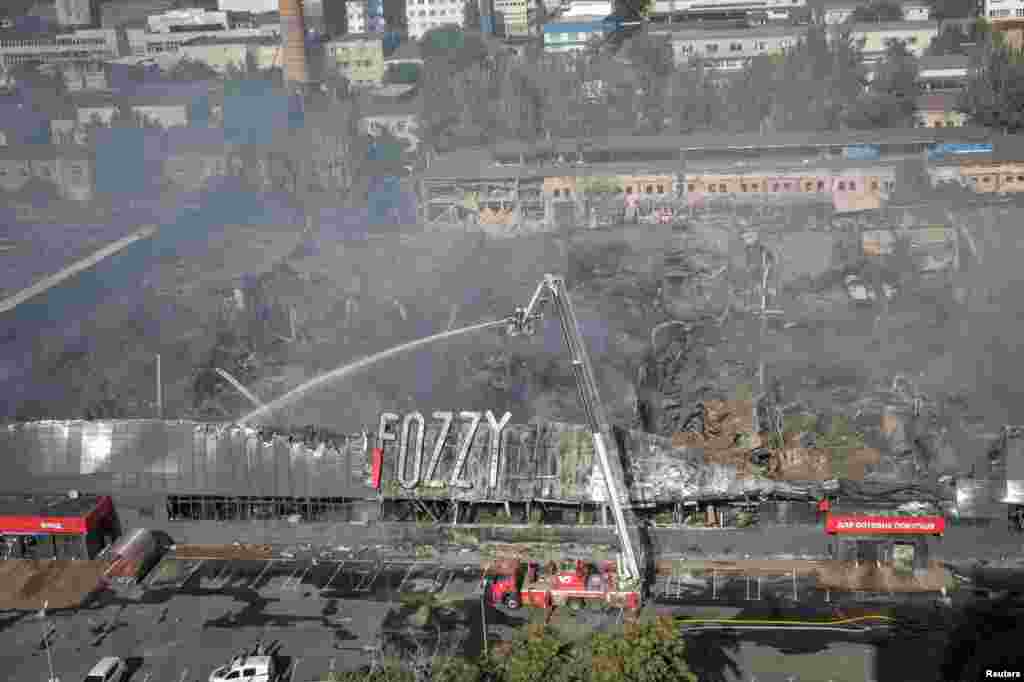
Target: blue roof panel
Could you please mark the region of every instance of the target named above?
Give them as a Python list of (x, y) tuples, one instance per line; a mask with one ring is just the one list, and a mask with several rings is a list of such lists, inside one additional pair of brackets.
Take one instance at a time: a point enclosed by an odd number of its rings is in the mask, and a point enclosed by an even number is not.
[(590, 32), (602, 31), (606, 28), (603, 21), (589, 21), (587, 22), (562, 22), (543, 24), (543, 33), (559, 33)]

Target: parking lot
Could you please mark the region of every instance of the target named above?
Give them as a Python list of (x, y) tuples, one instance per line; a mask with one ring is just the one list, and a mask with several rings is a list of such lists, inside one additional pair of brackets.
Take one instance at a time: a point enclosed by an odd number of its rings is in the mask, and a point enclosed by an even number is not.
[(55, 674), (64, 682), (83, 678), (100, 657), (112, 655), (128, 659), (131, 682), (206, 682), (212, 670), (242, 650), (259, 642), (278, 643), (286, 681), (305, 682), (322, 679), (330, 669), (352, 669), (369, 661), (367, 647), (372, 645), (387, 614), (401, 603), (403, 595), (429, 592), (448, 602), (479, 599), (480, 566), (447, 566), (431, 561), (187, 560), (168, 558), (153, 569), (141, 589), (73, 612), (52, 612), (44, 622), (36, 613), (0, 614), (0, 662), (10, 680), (48, 679), (48, 664), (42, 637), (45, 627), (52, 626), (50, 649)]

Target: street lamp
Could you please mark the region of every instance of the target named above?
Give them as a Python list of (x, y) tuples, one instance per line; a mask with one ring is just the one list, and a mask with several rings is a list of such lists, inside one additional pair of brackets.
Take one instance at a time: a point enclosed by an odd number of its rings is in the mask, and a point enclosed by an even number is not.
[(60, 682), (59, 678), (55, 676), (52, 659), (52, 655), (49, 644), (49, 638), (52, 631), (47, 627), (46, 614), (46, 610), (48, 605), (48, 601), (44, 601), (42, 608), (39, 613), (41, 622), (43, 642), (46, 651), (49, 674), (49, 682)]

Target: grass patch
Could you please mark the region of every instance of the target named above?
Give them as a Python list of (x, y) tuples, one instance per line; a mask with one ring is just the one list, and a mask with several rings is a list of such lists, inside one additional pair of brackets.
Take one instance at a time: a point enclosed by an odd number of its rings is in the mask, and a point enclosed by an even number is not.
[(579, 431), (566, 431), (560, 436), (559, 451), (559, 479), (562, 486), (563, 495), (575, 490), (577, 486), (577, 477), (579, 470), (588, 471), (592, 468), (594, 453), (592, 439), (589, 434)]
[(785, 433), (794, 433), (811, 432), (815, 431), (817, 427), (818, 417), (815, 415), (797, 414), (799, 415), (790, 415), (783, 418), (783, 429)]
[(457, 529), (445, 529), (449, 544), (474, 546), (475, 547), (480, 545), (480, 539), (476, 534), (470, 531), (465, 531)]
[(863, 448), (865, 444), (863, 434), (854, 429), (847, 418), (843, 416), (834, 416), (827, 431), (819, 440), (820, 446), (828, 449), (837, 448)]
[(735, 390), (735, 399), (738, 401), (752, 401), (754, 393), (752, 385), (743, 383), (737, 386)]
[(435, 558), (438, 554), (437, 549), (431, 545), (417, 545), (414, 549), (414, 556), (418, 559), (422, 559)]

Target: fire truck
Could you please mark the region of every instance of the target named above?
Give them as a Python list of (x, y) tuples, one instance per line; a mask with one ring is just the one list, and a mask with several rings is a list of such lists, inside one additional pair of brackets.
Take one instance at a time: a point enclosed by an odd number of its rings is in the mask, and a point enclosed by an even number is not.
[(549, 303), (555, 310), (570, 353), (572, 367), (605, 483), (608, 501), (612, 510), (621, 551), (616, 561), (596, 563), (579, 559), (542, 567), (538, 563), (516, 561), (492, 572), (496, 579), (490, 581), (487, 592), (492, 602), (514, 608), (524, 604), (547, 608), (564, 605), (577, 610), (587, 602), (599, 602), (633, 610), (640, 607), (643, 581), (637, 556), (625, 517), (624, 506), (628, 504), (619, 445), (610, 432), (610, 426), (600, 397), (596, 380), (564, 278), (546, 274), (526, 308), (518, 308), (509, 319), (507, 331), (510, 336), (535, 334), (535, 321), (541, 319), (544, 304)]
[(506, 560), (489, 567), (485, 593), (487, 601), (493, 606), (501, 605), (514, 611), (524, 605), (548, 609), (558, 606), (567, 606), (573, 611), (579, 611), (588, 605), (638, 610), (640, 606), (641, 594), (638, 585), (625, 587), (619, 577), (621, 573), (614, 561), (589, 562), (581, 560), (570, 560), (559, 563), (551, 562), (545, 566), (540, 563)]

